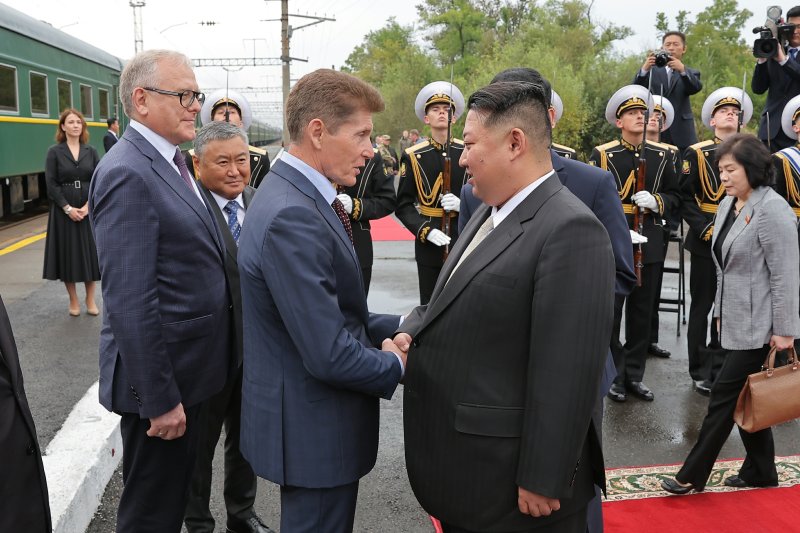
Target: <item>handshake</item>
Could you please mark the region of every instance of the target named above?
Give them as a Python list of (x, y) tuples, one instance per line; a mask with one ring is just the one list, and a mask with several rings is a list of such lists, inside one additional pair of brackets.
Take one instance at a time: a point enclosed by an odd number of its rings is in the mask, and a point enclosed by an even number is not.
[(395, 353), (400, 359), (405, 370), (408, 352), (411, 346), (412, 337), (406, 333), (399, 333), (392, 339), (386, 338), (382, 343), (381, 349), (384, 351), (389, 351)]

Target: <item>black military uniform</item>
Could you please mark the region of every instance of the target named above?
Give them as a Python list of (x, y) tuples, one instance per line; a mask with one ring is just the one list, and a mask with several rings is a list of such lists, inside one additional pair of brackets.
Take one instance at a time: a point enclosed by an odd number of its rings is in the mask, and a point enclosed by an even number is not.
[[(658, 213), (645, 212), (642, 232), (649, 242), (642, 244), (643, 257), (641, 273), (642, 285), (634, 288), (626, 300), (626, 342), (623, 348), (619, 341), (621, 311), (619, 303), (615, 317), (612, 350), (618, 374), (615, 383), (624, 385), (641, 382), (644, 374), (646, 357), (650, 338), (654, 300), (659, 298), (657, 281), (663, 267), (666, 238), (668, 234), (664, 231), (665, 219), (679, 203), (678, 184), (671, 153), (666, 145), (648, 141), (645, 150), (647, 165), (645, 189), (653, 194), (658, 204)], [(594, 148), (590, 158), (590, 163), (612, 172), (617, 182), (619, 193), (630, 229), (639, 230), (633, 226), (634, 204), (631, 197), (636, 191), (636, 173), (638, 168), (640, 148), (621, 139)]]
[[(417, 263), (421, 305), (429, 301), (444, 260), (444, 248), (427, 242), (426, 238), (431, 229), (441, 229), (443, 212), (440, 201), (442, 193), (442, 172), (444, 168), (444, 147), (432, 138), (407, 149), (401, 157), (399, 185), (397, 195), (397, 204), (396, 215), (406, 227), (416, 236), (415, 245), (415, 258)], [(451, 161), (451, 177), (450, 192), (458, 197), (469, 176), (458, 163), (464, 148), (464, 142), (458, 139), (451, 139), (449, 153)], [(458, 213), (450, 212), (451, 249), (458, 235)]]
[(714, 302), (717, 281), (715, 266), (712, 259), (711, 241), (718, 204), (725, 195), (725, 190), (720, 181), (715, 152), (721, 142), (716, 136), (713, 140), (702, 141), (687, 148), (683, 161), (681, 185), (681, 193), (683, 200), (682, 215), (689, 227), (685, 240), (685, 248), (691, 253), (690, 290), (691, 300), (687, 336), (689, 364), (689, 372), (693, 380), (712, 382), (712, 362), (707, 348), (719, 349), (719, 344), (717, 328), (711, 324), (711, 341), (707, 347), (706, 340), (709, 329), (708, 316)]
[(577, 155), (576, 150), (568, 146), (562, 145), (555, 143), (551, 143), (551, 149), (556, 152), (560, 156), (568, 159), (577, 160)]
[(387, 174), (379, 151), (374, 148), (374, 155), (362, 169), (353, 186), (343, 188), (337, 191), (349, 195), (353, 201), (353, 208), (350, 214), (353, 236), (354, 247), (361, 267), (365, 291), (368, 294), (370, 284), (373, 259), (373, 248), (371, 234), (370, 220), (382, 218), (392, 213), (395, 207), (396, 199), (392, 177)]
[(772, 155), (776, 178), (775, 189), (780, 195), (786, 199), (798, 218), (800, 218), (800, 145), (792, 147), (786, 148)]

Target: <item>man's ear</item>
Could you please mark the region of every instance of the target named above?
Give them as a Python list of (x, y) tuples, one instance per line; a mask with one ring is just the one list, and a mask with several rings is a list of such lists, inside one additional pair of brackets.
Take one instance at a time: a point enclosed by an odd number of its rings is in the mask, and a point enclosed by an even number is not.
[(134, 108), (139, 115), (145, 116), (148, 114), (147, 97), (147, 93), (142, 87), (137, 87), (132, 94), (132, 101)]
[(321, 149), (322, 145), (322, 141), (323, 135), (325, 128), (323, 123), (321, 119), (314, 118), (309, 123), (306, 127), (306, 135), (316, 149)]
[(511, 159), (513, 160), (524, 152), (528, 146), (528, 139), (524, 132), (519, 128), (514, 128), (509, 132), (507, 140), (510, 151)]
[(551, 107), (548, 108), (548, 114), (551, 125), (551, 128), (555, 128), (556, 124), (556, 112), (555, 108), (551, 106)]

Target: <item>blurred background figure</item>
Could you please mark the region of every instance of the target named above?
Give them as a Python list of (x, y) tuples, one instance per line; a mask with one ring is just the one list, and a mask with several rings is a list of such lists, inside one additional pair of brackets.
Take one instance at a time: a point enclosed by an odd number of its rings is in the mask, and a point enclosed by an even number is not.
[(88, 216), (88, 204), (89, 184), (100, 158), (96, 150), (88, 144), (89, 137), (85, 120), (82, 114), (75, 109), (67, 109), (61, 113), (56, 134), (57, 144), (48, 149), (45, 170), (48, 195), (51, 201), (45, 249), (43, 279), (64, 281), (69, 297), (69, 316), (80, 316), (80, 306), (75, 283), (84, 282), (86, 294), (85, 301), (87, 314), (97, 316), (99, 312), (94, 298), (95, 284), (100, 278), (96, 247)]
[(114, 145), (118, 141), (119, 129), (119, 123), (116, 117), (112, 117), (107, 120), (108, 130), (104, 136), (103, 140), (104, 150), (107, 153)]

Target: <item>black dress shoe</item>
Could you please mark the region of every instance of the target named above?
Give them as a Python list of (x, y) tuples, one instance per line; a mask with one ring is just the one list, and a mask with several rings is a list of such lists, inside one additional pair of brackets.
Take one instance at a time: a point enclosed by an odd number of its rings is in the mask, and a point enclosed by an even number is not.
[(613, 383), (607, 395), (612, 401), (619, 402), (625, 402), (627, 398), (626, 391), (624, 386), (620, 384)]
[(656, 343), (651, 343), (648, 348), (648, 354), (663, 358), (668, 358), (671, 356), (671, 352), (661, 347)]
[(226, 529), (227, 533), (275, 533), (275, 531), (268, 527), (268, 526), (255, 514), (245, 521), (234, 524), (232, 528), (230, 523)]
[(648, 401), (654, 401), (654, 395), (650, 389), (645, 385), (641, 382), (628, 382), (626, 385), (627, 392), (643, 400)]
[(751, 483), (744, 480), (737, 475), (727, 477), (724, 481), (724, 485), (730, 487), (738, 488), (755, 487), (774, 487), (778, 486), (778, 482), (764, 483)]
[(705, 489), (697, 489), (691, 484), (684, 486), (680, 484), (673, 478), (661, 480), (661, 485), (662, 489), (672, 494), (679, 495), (683, 495), (688, 493), (693, 490), (697, 492), (701, 492)]
[(710, 396), (711, 390), (711, 383), (707, 380), (698, 380), (694, 382), (694, 389), (700, 394), (704, 396)]

